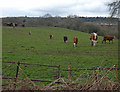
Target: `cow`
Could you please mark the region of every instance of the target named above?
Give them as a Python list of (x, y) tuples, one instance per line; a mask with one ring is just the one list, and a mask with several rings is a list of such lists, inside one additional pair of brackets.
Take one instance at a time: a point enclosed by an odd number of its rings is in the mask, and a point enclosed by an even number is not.
[(67, 43), (68, 39), (67, 36), (64, 36), (64, 43)]
[(17, 22), (16, 24), (15, 22), (15, 26), (18, 26)]
[(104, 36), (103, 39), (102, 44), (104, 41), (106, 45), (106, 40), (109, 40), (109, 45), (111, 40), (113, 44), (113, 38), (114, 40), (115, 36)]
[(13, 28), (17, 27), (18, 24), (16, 23), (11, 23), (11, 25)]
[(73, 47), (77, 47), (78, 39), (79, 38), (75, 37), (73, 38), (74, 44), (73, 42)]
[(12, 23), (13, 28), (15, 28), (15, 23)]
[(10, 23), (4, 23), (5, 26), (10, 26)]
[(51, 34), (49, 36), (51, 40), (53, 37), (53, 35)]
[(21, 24), (22, 27), (25, 27), (25, 24)]
[(98, 37), (96, 33), (92, 33), (90, 34), (91, 46), (96, 46), (96, 43), (99, 43), (97, 41)]
[(29, 31), (29, 35), (31, 35), (31, 31)]
[(13, 28), (17, 26), (17, 23), (5, 23), (6, 26), (13, 26)]
[(12, 23), (3, 23), (7, 26), (12, 26)]

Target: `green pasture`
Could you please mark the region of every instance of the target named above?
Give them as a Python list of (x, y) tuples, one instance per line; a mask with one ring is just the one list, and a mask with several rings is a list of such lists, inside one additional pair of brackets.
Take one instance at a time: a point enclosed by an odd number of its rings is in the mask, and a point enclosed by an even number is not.
[[(63, 28), (55, 27), (18, 27), (14, 28), (10, 27), (3, 27), (2, 30), (2, 61), (20, 62), (37, 64), (52, 65), (56, 65), (56, 66), (60, 65), (61, 67), (59, 68), (63, 69), (67, 69), (69, 61), (70, 63), (71, 61), (72, 69), (85, 68), (107, 67), (108, 67), (112, 68), (113, 66), (118, 64), (118, 41), (116, 38), (113, 42), (113, 44), (102, 44), (102, 41), (103, 37), (99, 36), (98, 37), (98, 45), (97, 43), (96, 47), (92, 47), (91, 44), (89, 37), (90, 37), (90, 34), (72, 30), (67, 29)], [(78, 37), (78, 46), (75, 48), (73, 48), (73, 38), (74, 36)], [(31, 66), (30, 70), (28, 69), (25, 73), (32, 72), (33, 75), (33, 73), (37, 71), (34, 71), (40, 67), (33, 67)], [(63, 38), (65, 36), (69, 37), (68, 38), (68, 43), (64, 43)], [(61, 76), (67, 76), (67, 72), (65, 72), (61, 71)], [(2, 68), (5, 69), (8, 65), (3, 63)], [(49, 34), (53, 34), (53, 39), (49, 39)], [(31, 35), (27, 34), (30, 32), (28, 31), (31, 31)], [(21, 66), (24, 71), (25, 69), (26, 68)], [(49, 68), (47, 68), (48, 72), (49, 75)], [(10, 73), (10, 70), (6, 71)], [(16, 75), (11, 75), (12, 77)], [(5, 76), (9, 76), (9, 73), (8, 75)], [(41, 71), (43, 70), (38, 70)]]

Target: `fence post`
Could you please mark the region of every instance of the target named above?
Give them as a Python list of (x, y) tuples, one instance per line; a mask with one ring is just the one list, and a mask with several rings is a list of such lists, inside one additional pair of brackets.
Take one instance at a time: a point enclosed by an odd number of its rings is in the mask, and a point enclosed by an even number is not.
[(97, 74), (96, 70), (94, 70), (95, 82), (97, 82), (97, 78), (98, 80), (97, 75)]
[(57, 79), (61, 78), (60, 77), (60, 64), (58, 67), (58, 74)]
[(18, 75), (19, 68), (20, 62), (18, 60), (17, 67), (15, 80), (15, 90), (16, 88), (16, 82)]
[(71, 73), (71, 63), (69, 61), (68, 68), (68, 83), (71, 83), (71, 78), (72, 80)]

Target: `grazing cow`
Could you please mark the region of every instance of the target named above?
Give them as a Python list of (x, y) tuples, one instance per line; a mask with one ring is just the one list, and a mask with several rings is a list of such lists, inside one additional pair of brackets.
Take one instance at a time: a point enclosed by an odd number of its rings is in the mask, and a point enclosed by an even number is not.
[(9, 26), (13, 26), (13, 23), (9, 23)]
[(17, 23), (5, 23), (6, 26), (13, 26), (13, 28), (17, 26)]
[(68, 38), (66, 37), (68, 36), (64, 36), (64, 43), (67, 43)]
[(12, 23), (13, 28), (15, 28), (15, 23)]
[(6, 26), (12, 26), (12, 23), (5, 23)]
[(5, 26), (10, 26), (10, 23), (5, 23), (4, 22)]
[(49, 36), (51, 40), (53, 37), (53, 35), (51, 34)]
[(31, 35), (31, 31), (29, 31), (29, 35)]
[(91, 44), (92, 46), (96, 46), (97, 41), (98, 37), (96, 33), (91, 33), (90, 36)]
[(25, 24), (21, 24), (22, 27), (25, 27)]
[(114, 40), (115, 36), (104, 36), (103, 39), (102, 44), (104, 40), (105, 44), (106, 44), (106, 40), (109, 40), (109, 45), (111, 40), (113, 44), (113, 38)]
[(16, 24), (15, 22), (15, 26), (18, 26), (17, 22)]
[(77, 47), (78, 39), (77, 37), (74, 37), (73, 42), (74, 40), (73, 47)]
[(12, 25), (14, 29), (17, 25), (17, 23), (11, 23), (11, 27)]

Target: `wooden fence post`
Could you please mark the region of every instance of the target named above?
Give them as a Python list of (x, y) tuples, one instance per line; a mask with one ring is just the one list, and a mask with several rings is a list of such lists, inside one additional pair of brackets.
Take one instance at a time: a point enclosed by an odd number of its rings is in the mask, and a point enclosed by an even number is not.
[(72, 79), (71, 72), (71, 63), (69, 61), (68, 68), (68, 83), (71, 83)]
[(61, 78), (60, 77), (60, 64), (58, 67), (58, 74), (57, 79)]
[(96, 70), (94, 70), (95, 82), (97, 82), (98, 78), (97, 79), (97, 74)]
[(15, 90), (16, 88), (16, 83), (17, 85), (16, 81), (18, 76), (18, 74), (20, 62), (18, 62), (17, 65), (16, 75), (15, 80)]

